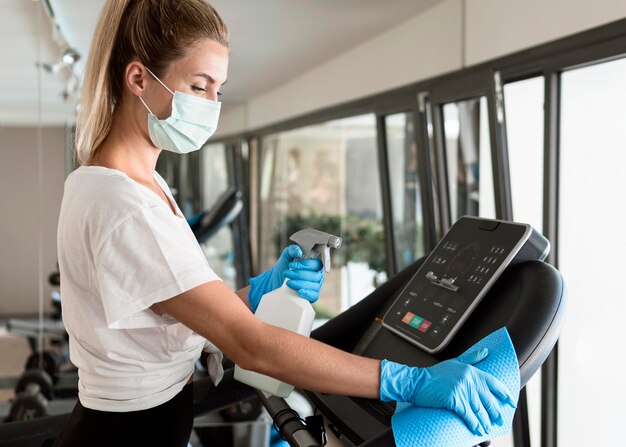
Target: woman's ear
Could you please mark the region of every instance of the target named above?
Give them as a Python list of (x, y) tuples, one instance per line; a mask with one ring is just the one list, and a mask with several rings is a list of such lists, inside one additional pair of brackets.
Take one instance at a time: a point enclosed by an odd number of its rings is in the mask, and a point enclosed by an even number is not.
[(146, 79), (149, 74), (145, 66), (140, 61), (132, 61), (126, 66), (125, 75), (125, 84), (129, 91), (136, 96), (141, 97), (145, 91), (146, 87)]

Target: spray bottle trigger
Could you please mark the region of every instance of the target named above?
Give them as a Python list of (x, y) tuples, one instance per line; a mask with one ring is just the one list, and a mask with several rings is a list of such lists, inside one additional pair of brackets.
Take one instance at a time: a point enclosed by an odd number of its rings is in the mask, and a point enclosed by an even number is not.
[(324, 269), (327, 273), (330, 272), (330, 248), (327, 244), (324, 247), (324, 253), (323, 258)]

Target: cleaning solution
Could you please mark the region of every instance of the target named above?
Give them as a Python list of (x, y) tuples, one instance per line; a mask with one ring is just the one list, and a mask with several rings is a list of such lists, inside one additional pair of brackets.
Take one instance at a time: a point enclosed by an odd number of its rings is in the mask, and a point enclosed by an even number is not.
[[(308, 337), (311, 331), (315, 315), (315, 311), (309, 301), (299, 296), (297, 291), (287, 287), (286, 280), (281, 287), (263, 296), (254, 316), (269, 324), (293, 331)], [(303, 254), (302, 259), (321, 258), (325, 272), (330, 272), (330, 248), (339, 249), (342, 242), (341, 238), (313, 229), (304, 229), (293, 234), (289, 239), (301, 247)], [(288, 397), (293, 390), (294, 386), (265, 375), (244, 369), (236, 365), (234, 375), (235, 379), (261, 390), (279, 397)]]

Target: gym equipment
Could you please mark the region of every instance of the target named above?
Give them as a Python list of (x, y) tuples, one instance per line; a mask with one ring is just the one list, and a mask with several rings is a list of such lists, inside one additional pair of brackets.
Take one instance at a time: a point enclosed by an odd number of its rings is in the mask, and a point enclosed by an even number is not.
[(47, 349), (41, 352), (37, 351), (33, 352), (28, 358), (25, 365), (25, 370), (34, 369), (41, 369), (49, 375), (55, 383), (58, 381), (58, 374), (60, 370), (61, 360), (57, 353), (51, 350)]
[[(558, 271), (548, 264), (527, 259), (514, 262), (512, 258), (483, 297), (445, 348), (435, 354), (430, 354), (416, 344), (388, 329), (383, 319), (389, 310), (397, 306), (397, 300), (427, 260), (418, 260), (357, 304), (315, 331), (313, 336), (319, 340), (344, 350), (368, 357), (390, 360), (414, 366), (428, 366), (459, 355), (477, 342), (501, 327), (507, 328), (513, 343), (520, 367), (520, 378), (522, 388), (546, 359), (556, 342), (564, 319), (566, 299), (564, 283)], [(393, 404), (372, 400), (305, 392), (327, 420), (334, 432), (342, 437), (348, 445), (393, 445), (393, 435), (390, 427), (391, 417), (395, 409)], [(485, 249), (483, 233), (475, 228), (467, 238)], [(508, 222), (478, 219), (488, 225), (505, 228), (515, 224)], [(476, 258), (466, 266), (468, 272), (475, 269), (484, 258)], [(457, 231), (453, 226), (449, 233)]]
[(30, 420), (46, 416), (48, 408), (48, 402), (44, 396), (40, 393), (40, 389), (37, 384), (31, 383), (24, 390), (17, 393), (12, 401), (9, 415), (5, 421), (6, 422), (17, 422)]
[(465, 216), (460, 218), (427, 258), (424, 263), (402, 291), (383, 318), (383, 327), (429, 353), (439, 352), (447, 345), (506, 267), (530, 260), (545, 260), (551, 246), (546, 239), (529, 225), (508, 222), (490, 221), (473, 217)]
[[(428, 366), (459, 355), (480, 340), (502, 327), (506, 327), (516, 353), (520, 369), (520, 382), (523, 387), (545, 360), (557, 341), (564, 318), (566, 303), (565, 287), (561, 275), (554, 267), (540, 261), (509, 262), (446, 346), (438, 352), (431, 354), (383, 325), (383, 318), (427, 260), (422, 258), (406, 268), (351, 308), (326, 323), (312, 332), (311, 337), (340, 349), (360, 355), (418, 366)], [(305, 391), (334, 434), (341, 437), (345, 444), (369, 447), (395, 445), (390, 419), (395, 407), (392, 403)], [(316, 431), (314, 422), (310, 420), (311, 428), (281, 399), (275, 396), (266, 396), (234, 380), (231, 368), (216, 388), (208, 378), (194, 383), (194, 415), (225, 408), (236, 402), (246, 401), (258, 395), (283, 437), (293, 446), (315, 446), (321, 444), (312, 433)], [(67, 415), (42, 418), (37, 420), (0, 425), (0, 445), (11, 445), (15, 447), (40, 446), (56, 434)], [(482, 245), (482, 233), (476, 232), (467, 238)], [(499, 222), (497, 227), (506, 227), (512, 223), (479, 219), (484, 223)], [(471, 269), (474, 265), (471, 261), (466, 268)], [(521, 405), (517, 411), (524, 411)]]
[(18, 394), (24, 391), (32, 384), (36, 384), (43, 396), (45, 396), (47, 400), (51, 400), (54, 395), (54, 386), (52, 378), (47, 373), (47, 372), (41, 369), (27, 369), (18, 380), (15, 386), (15, 393)]
[(223, 227), (232, 223), (237, 217), (243, 209), (243, 201), (241, 191), (233, 187), (229, 187), (217, 200), (210, 210), (206, 210), (190, 219), (189, 220), (190, 227), (199, 244), (203, 244)]

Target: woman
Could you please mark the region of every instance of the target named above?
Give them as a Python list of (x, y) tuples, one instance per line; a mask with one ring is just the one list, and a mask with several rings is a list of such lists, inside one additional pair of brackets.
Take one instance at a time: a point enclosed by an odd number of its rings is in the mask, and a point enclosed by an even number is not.
[(419, 405), (447, 408), (457, 412), (475, 433), (487, 433), (493, 423), (501, 423), (500, 403), (512, 404), (507, 389), (494, 378), (471, 366), (486, 356), (487, 352), (476, 352), (462, 361), (450, 360), (431, 368), (417, 368), (355, 356), (259, 321), (252, 314), (264, 294), (280, 286), (284, 279), (303, 297), (315, 302), (324, 279), (320, 260), (293, 261), (302, 254), (297, 246), (287, 247), (274, 267), (251, 280), (250, 286), (233, 293), (210, 268), (163, 179), (154, 170), (162, 149), (183, 153), (201, 148), (215, 130), (220, 109), (219, 92), (227, 77), (228, 55), (227, 28), (215, 10), (203, 0), (109, 0), (105, 5), (94, 36), (85, 75), (76, 138), (77, 158), (81, 166), (67, 178), (59, 223), (58, 240), (64, 319), (70, 338), (70, 357), (79, 370), (79, 402), (56, 441), (56, 446), (135, 445), (185, 446), (192, 427), (192, 376), (194, 364), (203, 349), (211, 351), (210, 374), (215, 383), (221, 378), (221, 351), (243, 368), (264, 373), (302, 388), (322, 392), (409, 402)]

